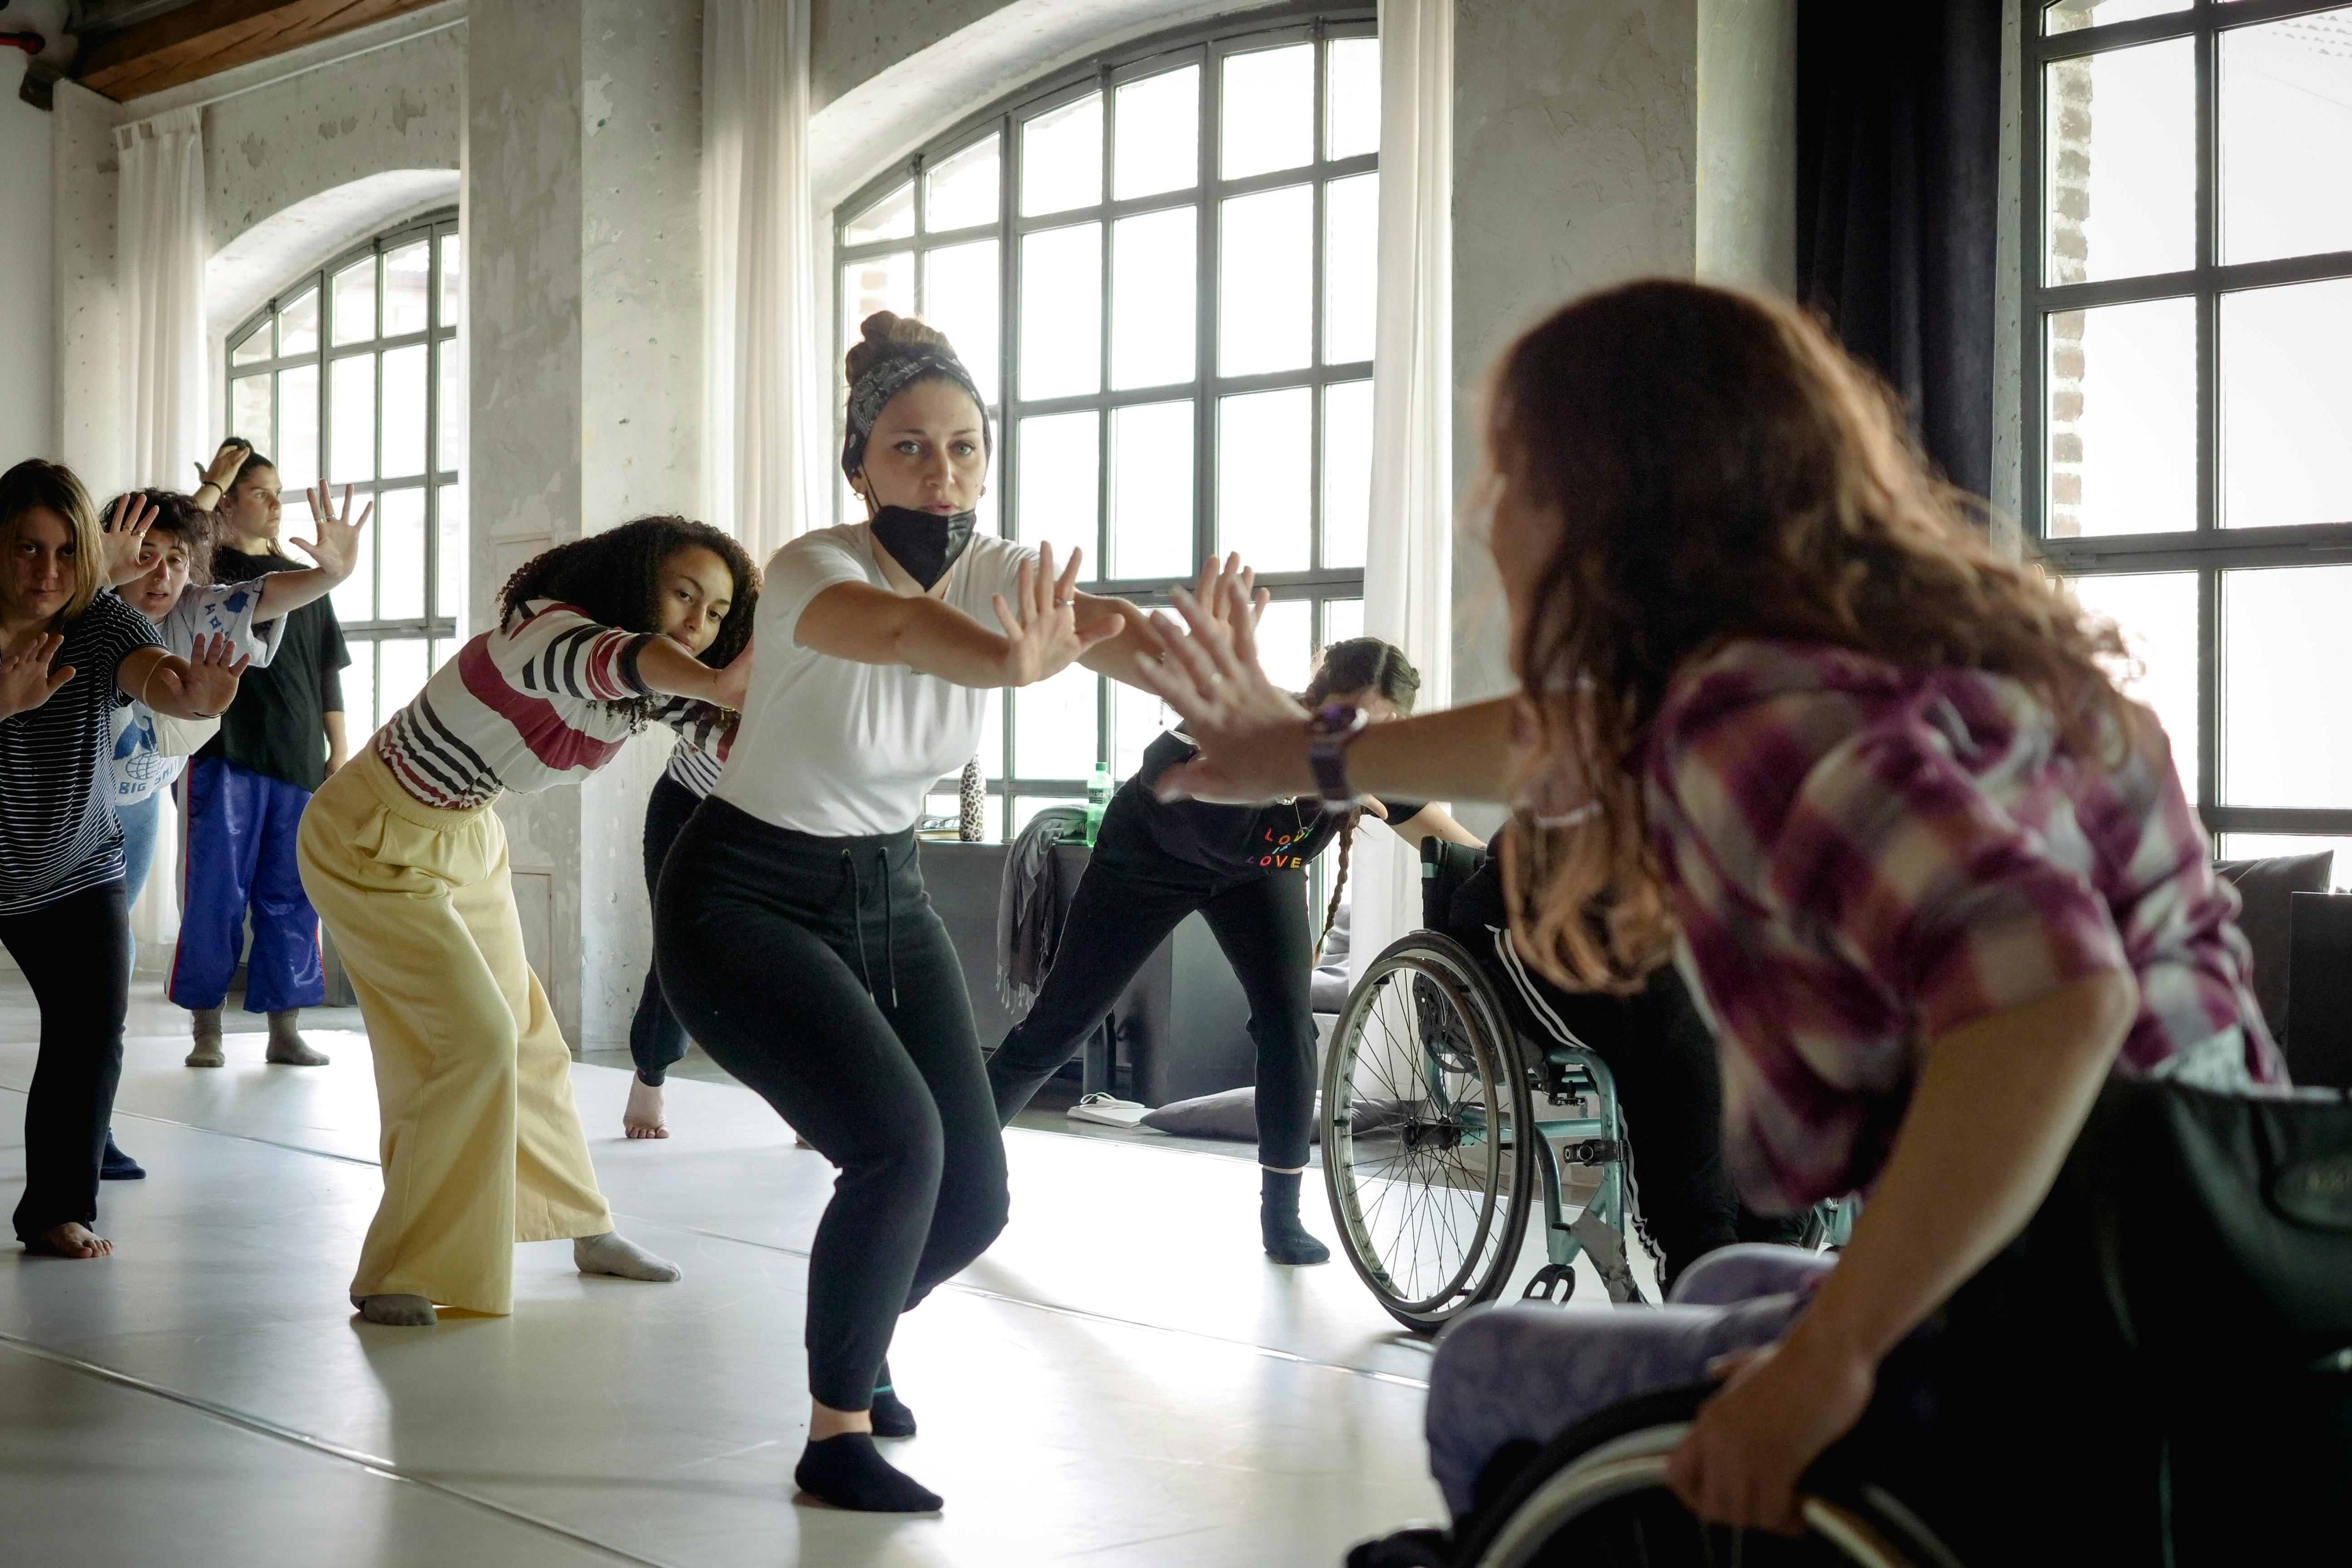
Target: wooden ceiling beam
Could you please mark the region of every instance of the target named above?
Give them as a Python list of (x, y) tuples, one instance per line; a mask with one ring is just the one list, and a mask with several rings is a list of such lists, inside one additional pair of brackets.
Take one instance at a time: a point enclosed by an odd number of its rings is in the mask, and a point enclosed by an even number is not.
[(196, 0), (191, 4), (117, 30), (83, 38), (73, 74), (84, 85), (119, 101), (142, 97), (432, 5), (436, 0)]

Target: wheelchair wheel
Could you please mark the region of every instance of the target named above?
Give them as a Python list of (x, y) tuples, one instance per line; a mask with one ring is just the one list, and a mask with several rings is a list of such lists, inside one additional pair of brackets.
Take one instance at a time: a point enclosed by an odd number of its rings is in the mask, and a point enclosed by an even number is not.
[(1577, 1426), (1535, 1458), (1462, 1542), (1458, 1568), (1961, 1568), (1948, 1548), (1898, 1500), (1879, 1488), (1864, 1486), (1803, 1499), (1804, 1535), (1794, 1539), (1704, 1525), (1685, 1510), (1665, 1483), (1665, 1466), (1700, 1404), (1715, 1391), (1711, 1385), (1643, 1397)]
[(1524, 1237), (1538, 1148), (1528, 1079), (1491, 985), (1466, 950), (1443, 935), (1423, 931), (1406, 936), (1379, 955), (1349, 998), (1332, 1037), (1322, 1080), (1324, 1170), (1335, 1220), (1349, 1259), (1386, 1310), (1412, 1330), (1430, 1332), (1471, 1306), (1492, 1300), (1504, 1290)]

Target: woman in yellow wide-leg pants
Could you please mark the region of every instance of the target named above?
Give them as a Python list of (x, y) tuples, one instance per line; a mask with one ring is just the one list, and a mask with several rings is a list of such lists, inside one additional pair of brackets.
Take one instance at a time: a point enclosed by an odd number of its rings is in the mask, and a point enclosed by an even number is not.
[(406, 1295), (488, 1314), (511, 1312), (513, 1243), (601, 1235), (613, 1229), (572, 1102), (569, 1050), (523, 952), (502, 823), (489, 804), (465, 810), (435, 809), (413, 798), (373, 749), (364, 749), (318, 791), (302, 818), (297, 845), (303, 886), (331, 935), (358, 996), (373, 1050), (379, 1099), (383, 1197), (367, 1235), (352, 1296)]

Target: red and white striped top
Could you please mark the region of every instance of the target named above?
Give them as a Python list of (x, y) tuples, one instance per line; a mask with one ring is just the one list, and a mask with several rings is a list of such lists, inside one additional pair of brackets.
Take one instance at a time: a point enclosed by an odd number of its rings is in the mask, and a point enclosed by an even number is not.
[[(638, 674), (637, 659), (653, 637), (604, 626), (573, 607), (550, 599), (525, 603), (499, 627), (474, 637), (433, 674), (418, 695), (378, 731), (373, 747), (410, 794), (425, 805), (467, 810), (487, 803), (507, 789), (530, 794), (583, 777), (610, 761), (636, 727), (630, 710), (614, 706), (653, 694)], [(651, 716), (677, 730), (686, 740), (723, 760), (733, 737), (734, 716), (698, 700), (664, 696)]]

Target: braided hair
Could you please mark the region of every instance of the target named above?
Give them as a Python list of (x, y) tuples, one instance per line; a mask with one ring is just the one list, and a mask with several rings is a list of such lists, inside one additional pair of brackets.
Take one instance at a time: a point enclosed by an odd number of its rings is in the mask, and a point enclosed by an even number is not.
[[(1413, 710), (1422, 679), (1400, 648), (1381, 639), (1367, 637), (1345, 639), (1324, 649), (1316, 674), (1300, 698), (1308, 709), (1320, 709), (1334, 694), (1370, 691), (1392, 704), (1402, 714)], [(1339, 830), (1338, 872), (1314, 954), (1318, 962), (1344, 899), (1351, 864), (1353, 842), (1362, 812), (1360, 807), (1349, 810)]]
[[(709, 668), (724, 668), (740, 654), (751, 639), (760, 583), (759, 572), (738, 542), (714, 526), (672, 514), (645, 516), (544, 552), (519, 567), (499, 591), (497, 603), (501, 626), (508, 624), (530, 601), (551, 599), (571, 605), (594, 622), (624, 631), (648, 633), (659, 631), (662, 568), (674, 554), (686, 548), (707, 548), (727, 563), (734, 588), (730, 606), (712, 644), (697, 658)], [(638, 697), (605, 705), (629, 714), (633, 731), (643, 727), (664, 698)]]

